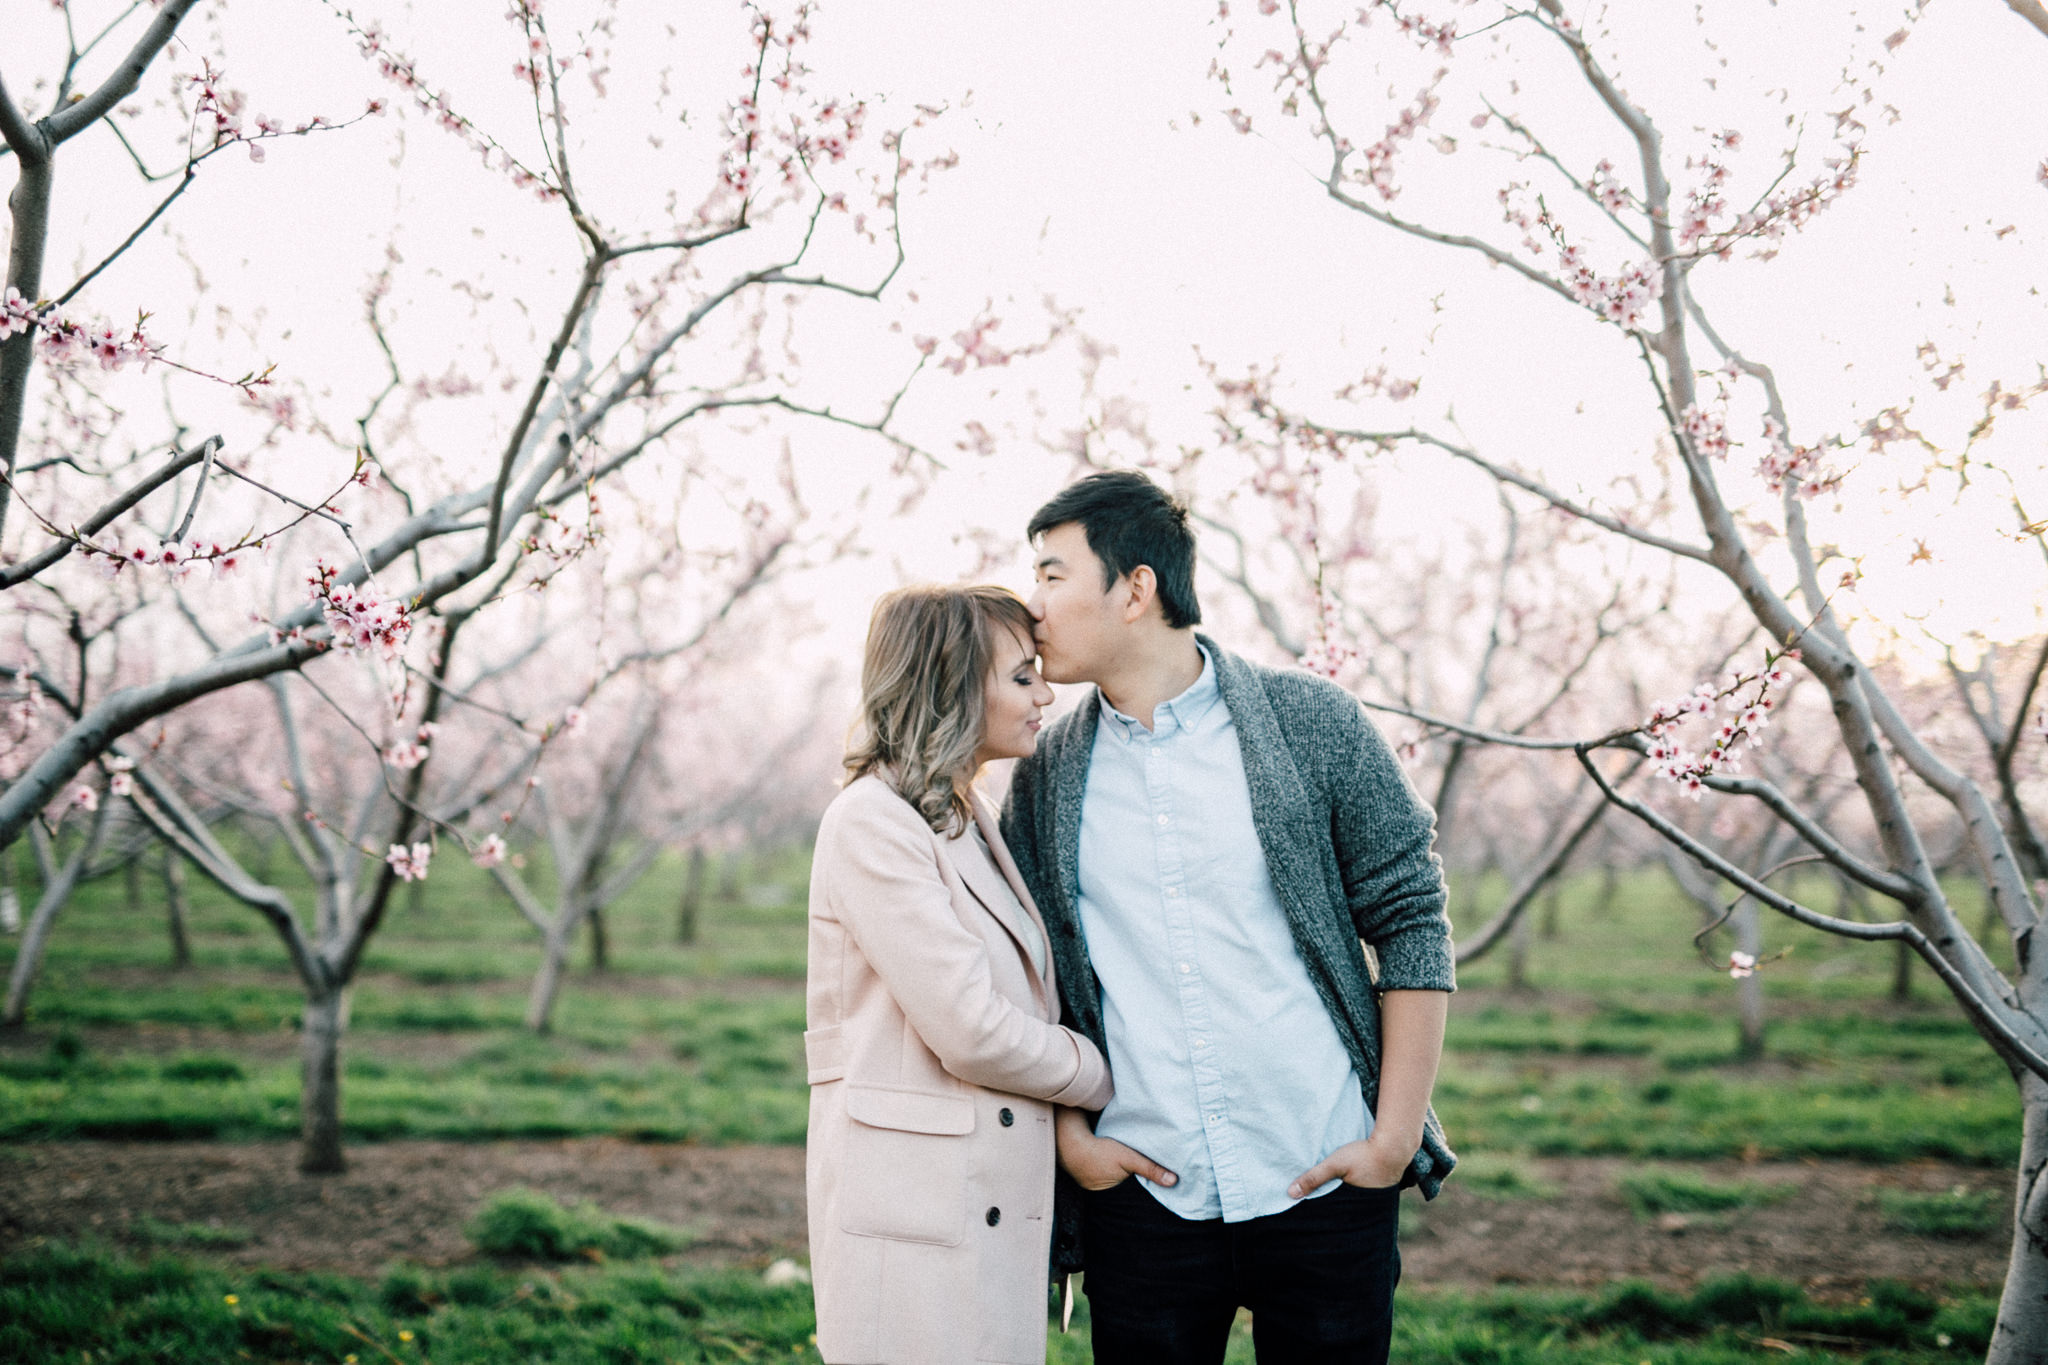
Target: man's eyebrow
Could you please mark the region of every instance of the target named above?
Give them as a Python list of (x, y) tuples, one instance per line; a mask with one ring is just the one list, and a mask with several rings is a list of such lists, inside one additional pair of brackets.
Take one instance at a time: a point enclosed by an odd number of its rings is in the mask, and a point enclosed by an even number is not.
[(1045, 555), (1038, 559), (1035, 567), (1041, 569), (1052, 567), (1064, 567), (1064, 561), (1057, 555)]

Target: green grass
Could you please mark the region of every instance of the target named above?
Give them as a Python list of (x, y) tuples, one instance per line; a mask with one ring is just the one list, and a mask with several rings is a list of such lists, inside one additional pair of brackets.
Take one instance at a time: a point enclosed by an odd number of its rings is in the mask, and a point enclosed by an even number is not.
[(144, 1213), (131, 1224), (130, 1234), (137, 1239), (160, 1248), (185, 1248), (193, 1250), (232, 1249), (248, 1245), (254, 1238), (247, 1229), (236, 1226), (210, 1223), (190, 1223), (174, 1224)]
[(1557, 1186), (1538, 1175), (1526, 1160), (1493, 1152), (1481, 1151), (1461, 1156), (1455, 1175), (1456, 1187), (1459, 1191), (1493, 1199), (1547, 1199), (1555, 1197), (1559, 1191)]
[[(1527, 967), (1533, 993), (1505, 989), (1503, 950), (1462, 971), (1436, 1103), (1456, 1147), (1466, 1155), (1627, 1157), (1650, 1161), (1756, 1158), (1935, 1159), (2006, 1168), (2018, 1159), (2018, 1100), (2009, 1076), (1923, 969), (1914, 1002), (1890, 1002), (1891, 952), (1769, 921), (1767, 950), (1791, 949), (1763, 975), (1770, 1022), (1762, 1061), (1737, 1059), (1734, 985), (1698, 962), (1689, 944), (1696, 917), (1659, 872), (1624, 877), (1610, 902), (1590, 874), (1566, 887), (1554, 937), (1533, 935)], [(482, 874), (461, 859), (442, 859), (417, 904), (402, 894), (365, 958), (345, 1047), (344, 1125), (351, 1141), (417, 1137), (496, 1139), (608, 1135), (713, 1142), (800, 1142), (807, 1108), (801, 1048), (806, 852), (748, 856), (740, 897), (704, 904), (700, 943), (672, 941), (680, 861), (668, 859), (608, 914), (611, 970), (593, 974), (580, 947), (548, 1037), (534, 1037), (521, 1024), (538, 938)], [(194, 878), (190, 919), (195, 968), (172, 973), (158, 910), (128, 905), (118, 877), (84, 886), (58, 922), (25, 1037), (0, 1038), (0, 1142), (89, 1137), (288, 1138), (297, 1133), (299, 991), (275, 937), (255, 914)], [(1500, 895), (1500, 887), (1453, 876), (1453, 913), (1469, 924)], [(0, 972), (10, 966), (16, 940), (0, 940)], [(29, 895), (34, 877), (18, 851), (16, 869)], [(1832, 893), (1802, 888), (1826, 907)]]
[(1993, 1198), (1987, 1192), (1973, 1192), (1959, 1186), (1949, 1191), (1927, 1193), (1907, 1190), (1879, 1189), (1877, 1198), (1887, 1229), (1903, 1233), (1937, 1237), (1977, 1237), (1993, 1231), (1999, 1222)]
[[(479, 1263), (434, 1270), (398, 1264), (377, 1279), (231, 1268), (167, 1256), (138, 1258), (87, 1248), (51, 1246), (14, 1258), (0, 1277), (0, 1361), (59, 1360), (121, 1365), (168, 1360), (357, 1361), (580, 1365), (751, 1360), (818, 1361), (809, 1288), (768, 1288), (756, 1272), (675, 1270), (650, 1261), (559, 1267)], [(1409, 1365), (1536, 1365), (1556, 1361), (1603, 1365), (1649, 1360), (1655, 1365), (1717, 1365), (1786, 1359), (1786, 1346), (1809, 1359), (1828, 1359), (1839, 1348), (1873, 1365), (1943, 1365), (1983, 1355), (1994, 1304), (1981, 1294), (1942, 1298), (1880, 1282), (1847, 1304), (1816, 1303), (1794, 1284), (1736, 1276), (1677, 1293), (1626, 1282), (1593, 1294), (1507, 1290), (1468, 1294), (1402, 1291), (1397, 1307), (1393, 1356)], [(1050, 1359), (1063, 1365), (1089, 1362), (1086, 1296), (1081, 1297), (1072, 1335), (1052, 1334)], [(1250, 1334), (1241, 1320), (1228, 1359), (1236, 1365), (1252, 1362)]]
[(695, 1240), (691, 1233), (649, 1220), (617, 1217), (588, 1202), (565, 1208), (544, 1193), (517, 1187), (491, 1196), (472, 1218), (465, 1233), (480, 1252), (503, 1259), (556, 1262), (607, 1258), (630, 1259), (665, 1255), (685, 1248)]
[(1790, 1193), (1785, 1185), (1766, 1186), (1750, 1182), (1730, 1183), (1715, 1182), (1689, 1171), (1654, 1167), (1624, 1173), (1615, 1182), (1619, 1193), (1638, 1217), (1648, 1218), (1667, 1213), (1693, 1214), (1725, 1212), (1769, 1203)]

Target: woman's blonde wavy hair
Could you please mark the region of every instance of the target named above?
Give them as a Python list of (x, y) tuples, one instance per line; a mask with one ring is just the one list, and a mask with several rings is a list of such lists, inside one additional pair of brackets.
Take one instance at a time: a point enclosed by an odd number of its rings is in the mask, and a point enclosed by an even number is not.
[(860, 714), (844, 758), (848, 782), (885, 768), (893, 771), (893, 784), (937, 833), (963, 828), (972, 817), (968, 794), (973, 757), (984, 737), (987, 684), (1000, 642), (1011, 629), (1030, 640), (1034, 622), (1024, 602), (1011, 590), (996, 585), (926, 586), (899, 588), (880, 597), (873, 611), (863, 659)]

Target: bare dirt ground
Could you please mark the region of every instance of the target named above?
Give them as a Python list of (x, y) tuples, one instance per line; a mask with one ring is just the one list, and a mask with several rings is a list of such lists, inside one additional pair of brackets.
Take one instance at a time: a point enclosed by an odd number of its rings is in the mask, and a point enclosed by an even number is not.
[[(709, 1147), (577, 1140), (488, 1144), (406, 1141), (354, 1146), (348, 1174), (318, 1179), (297, 1174), (293, 1144), (67, 1142), (0, 1147), (0, 1258), (45, 1239), (89, 1237), (142, 1246), (149, 1227), (203, 1225), (248, 1236), (241, 1245), (206, 1251), (242, 1264), (372, 1274), (396, 1259), (441, 1265), (471, 1256), (462, 1225), (489, 1194), (516, 1184), (691, 1229), (698, 1238), (686, 1261), (756, 1265), (804, 1249), (803, 1152), (793, 1147)], [(1931, 1288), (1996, 1285), (2002, 1278), (2010, 1228), (2010, 1175), (1931, 1163), (1883, 1167), (1836, 1163), (1708, 1163), (1692, 1168), (1711, 1179), (1791, 1187), (1782, 1199), (1725, 1215), (1639, 1220), (1614, 1191), (1626, 1163), (1613, 1159), (1557, 1159), (1531, 1163), (1559, 1192), (1548, 1199), (1489, 1199), (1451, 1188), (1434, 1204), (1406, 1195), (1402, 1248), (1405, 1280), (1422, 1285), (1542, 1284), (1588, 1286), (1627, 1276), (1680, 1285), (1740, 1270), (1796, 1281), (1823, 1295), (1853, 1293), (1871, 1278), (1899, 1279)], [(1883, 1187), (1993, 1190), (2002, 1202), (2003, 1227), (1984, 1236), (1934, 1239), (1886, 1231), (1874, 1195)]]

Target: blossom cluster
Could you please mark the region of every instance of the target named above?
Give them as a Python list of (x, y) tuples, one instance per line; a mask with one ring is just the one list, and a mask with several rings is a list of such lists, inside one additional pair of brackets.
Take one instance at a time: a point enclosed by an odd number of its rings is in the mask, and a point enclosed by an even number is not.
[(372, 585), (340, 582), (338, 567), (321, 558), (308, 575), (308, 600), (320, 603), (333, 636), (334, 647), (342, 649), (361, 648), (372, 652), (385, 663), (396, 663), (414, 625), (406, 604), (384, 598)]
[(1759, 460), (1757, 471), (1772, 492), (1779, 493), (1790, 487), (1801, 497), (1813, 497), (1839, 486), (1842, 477), (1839, 472), (1822, 470), (1819, 461), (1819, 446), (1794, 446), (1787, 440), (1785, 430), (1775, 417), (1767, 415), (1763, 424), (1767, 451)]
[(215, 580), (227, 578), (248, 563), (266, 544), (260, 539), (224, 544), (218, 541), (180, 540), (174, 538), (152, 544), (127, 547), (108, 547), (80, 540), (78, 549), (109, 578), (118, 577), (126, 568), (161, 568), (172, 582), (180, 582), (203, 565), (208, 566)]
[(1522, 230), (1522, 247), (1539, 258), (1554, 245), (1558, 255), (1558, 277), (1570, 296), (1605, 320), (1632, 331), (1644, 326), (1649, 307), (1663, 295), (1663, 271), (1655, 260), (1647, 258), (1627, 264), (1617, 276), (1603, 276), (1592, 267), (1583, 247), (1566, 241), (1562, 228), (1539, 197), (1533, 211), (1525, 203), (1526, 182), (1517, 182), (1503, 187), (1496, 193), (1504, 221)]
[[(721, 155), (720, 180), (724, 188), (744, 200), (759, 189), (759, 165), (772, 161), (783, 189), (794, 191), (803, 182), (805, 166), (843, 161), (864, 132), (868, 110), (864, 100), (828, 98), (804, 112), (793, 112), (772, 120), (765, 118), (761, 104), (763, 84), (788, 97), (809, 70), (796, 55), (799, 46), (810, 38), (810, 5), (802, 6), (789, 24), (781, 25), (759, 8), (753, 13), (757, 59), (741, 68), (740, 76), (753, 86), (729, 105), (726, 114), (727, 145)], [(836, 196), (832, 206), (844, 210), (844, 196)]]
[(1610, 160), (1602, 159), (1596, 166), (1593, 176), (1587, 182), (1585, 188), (1604, 208), (1613, 213), (1618, 213), (1630, 207), (1635, 202), (1633, 194), (1615, 177), (1615, 168)]
[(1663, 272), (1654, 260), (1647, 259), (1629, 263), (1618, 276), (1600, 276), (1586, 262), (1583, 250), (1575, 245), (1560, 244), (1561, 280), (1574, 299), (1609, 322), (1631, 331), (1640, 329), (1645, 323), (1647, 310), (1663, 293)]
[(387, 765), (402, 771), (418, 768), (429, 756), (432, 741), (439, 728), (435, 723), (425, 722), (418, 726), (413, 738), (395, 743), (384, 751), (383, 758)]
[[(245, 124), (243, 114), (247, 98), (242, 91), (223, 87), (223, 72), (203, 58), (200, 73), (186, 79), (187, 84), (196, 88), (194, 114), (195, 126), (205, 125), (212, 135), (211, 146), (216, 149), (238, 143), (245, 145), (251, 160), (259, 163), (266, 159), (262, 141), (287, 135), (301, 135), (338, 126), (317, 113), (288, 129), (277, 119), (259, 114)], [(369, 113), (377, 112), (374, 104)]]
[(1390, 375), (1384, 364), (1366, 372), (1358, 379), (1337, 390), (1335, 396), (1340, 399), (1351, 400), (1369, 396), (1383, 396), (1395, 402), (1405, 401), (1419, 391), (1420, 380)]
[(392, 844), (384, 860), (402, 881), (422, 881), (427, 877), (429, 861), (433, 850), (430, 842), (413, 843), (409, 849), (404, 845)]
[[(1392, 202), (1400, 192), (1394, 180), (1393, 163), (1401, 144), (1413, 139), (1420, 130), (1427, 125), (1440, 103), (1433, 84), (1419, 92), (1414, 100), (1400, 111), (1394, 122), (1387, 125), (1381, 138), (1361, 151), (1363, 166), (1352, 173), (1352, 179), (1370, 186), (1383, 202)], [(1434, 80), (1439, 83), (1448, 71), (1439, 68)]]
[[(375, 63), (381, 75), (411, 98), (418, 109), (477, 152), (487, 168), (507, 176), (516, 188), (531, 189), (542, 201), (558, 198), (562, 191), (543, 175), (531, 170), (455, 108), (447, 93), (431, 89), (419, 74), (412, 59), (397, 51), (380, 25), (358, 26), (349, 11), (336, 9), (355, 34), (361, 54)], [(515, 7), (506, 18), (524, 24), (523, 8)], [(371, 101), (370, 113), (382, 112), (382, 101)], [(523, 79), (532, 80), (531, 73), (514, 72)]]
[(1725, 416), (1719, 412), (1701, 407), (1697, 403), (1687, 406), (1682, 415), (1682, 426), (1694, 450), (1698, 455), (1717, 460), (1725, 459), (1731, 444), (1727, 433)]
[(139, 317), (133, 327), (125, 331), (107, 322), (88, 325), (63, 314), (54, 303), (29, 301), (12, 285), (0, 297), (0, 341), (22, 332), (39, 331), (44, 357), (57, 364), (93, 359), (105, 370), (118, 370), (134, 359), (146, 365), (162, 357), (162, 347), (148, 338), (144, 330), (147, 315)]
[(1731, 175), (1724, 156), (1740, 149), (1741, 133), (1729, 129), (1712, 135), (1710, 151), (1685, 161), (1696, 177), (1678, 218), (1677, 244), (1684, 252), (1728, 258), (1739, 241), (1755, 238), (1761, 243), (1756, 254), (1763, 260), (1775, 255), (1779, 241), (1801, 228), (1855, 186), (1862, 153), (1860, 137), (1864, 127), (1850, 116), (1838, 116), (1839, 155), (1822, 159), (1822, 171), (1808, 183), (1789, 190), (1769, 194), (1751, 208), (1729, 220), (1725, 188)]
[[(1801, 658), (1797, 648), (1767, 655), (1762, 668), (1754, 673), (1740, 674), (1720, 685), (1702, 683), (1686, 698), (1658, 703), (1639, 728), (1649, 741), (1646, 752), (1658, 774), (1697, 801), (1703, 793), (1706, 778), (1720, 771), (1739, 772), (1742, 758), (1737, 746), (1759, 748), (1775, 702), (1770, 693), (1787, 681), (1786, 663)], [(1701, 751), (1684, 747), (1677, 732), (1695, 717), (1711, 721), (1718, 711), (1726, 713)]]
[(1335, 680), (1359, 655), (1358, 649), (1345, 638), (1339, 605), (1333, 596), (1322, 591), (1318, 586), (1318, 617), (1315, 637), (1299, 661), (1304, 668), (1321, 676)]

